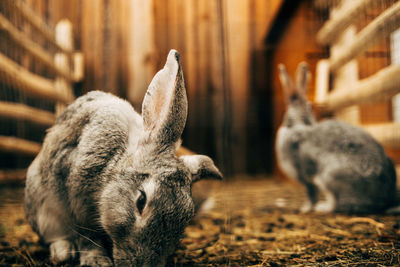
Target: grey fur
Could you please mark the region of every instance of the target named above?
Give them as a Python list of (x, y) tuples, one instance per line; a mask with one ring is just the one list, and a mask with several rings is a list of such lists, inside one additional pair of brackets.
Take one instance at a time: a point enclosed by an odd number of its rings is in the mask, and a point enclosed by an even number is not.
[(134, 111), (129, 103), (108, 93), (93, 91), (79, 98), (66, 109), (46, 135), (41, 151), (28, 169), (25, 192), (25, 207), (28, 220), (43, 242), (50, 244), (51, 259), (56, 263), (69, 260), (79, 255), (81, 265), (100, 266), (109, 266), (114, 264), (118, 266), (163, 266), (167, 258), (174, 250), (188, 222), (194, 215), (194, 208), (191, 192), (191, 186), (194, 181), (206, 176), (221, 180), (221, 174), (208, 157), (199, 155), (190, 156), (180, 159), (175, 156), (175, 151), (185, 124), (187, 113), (187, 102), (183, 76), (179, 60), (179, 55), (175, 50), (171, 50), (164, 68), (157, 73), (150, 85), (143, 104), (143, 117)]
[[(307, 65), (303, 62), (298, 66), (296, 88), (283, 65), (279, 65), (279, 74), (288, 104), (284, 119), (278, 131), (276, 143), (276, 150), (279, 166), (286, 175), (301, 182), (306, 187), (309, 201), (303, 206), (302, 211), (308, 211), (313, 210), (321, 212), (329, 212), (333, 211), (344, 212), (365, 213), (382, 212), (395, 204), (396, 186), (396, 175), (393, 163), (386, 154), (382, 146), (369, 134), (363, 130), (340, 121), (328, 120), (317, 123), (309, 102), (306, 97), (307, 85), (310, 75)], [(318, 200), (318, 193), (324, 194), (325, 200)]]

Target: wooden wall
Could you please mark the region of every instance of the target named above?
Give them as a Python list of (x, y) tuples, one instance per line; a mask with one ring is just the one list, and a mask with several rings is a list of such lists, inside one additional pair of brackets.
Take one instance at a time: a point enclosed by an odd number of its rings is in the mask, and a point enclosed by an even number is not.
[[(108, 91), (126, 98), (139, 110), (147, 87), (153, 76), (163, 65), (169, 50), (173, 48), (180, 51), (189, 101), (189, 116), (183, 138), (183, 144), (194, 151), (212, 156), (218, 165), (226, 174), (243, 173), (261, 173), (272, 172), (274, 168), (274, 147), (275, 133), (281, 121), (285, 108), (280, 85), (277, 78), (276, 65), (283, 62), (290, 73), (294, 72), (298, 63), (304, 59), (310, 64), (312, 73), (315, 73), (315, 64), (319, 59), (328, 57), (328, 49), (316, 44), (316, 34), (328, 17), (325, 11), (314, 8), (312, 0), (293, 1), (289, 0), (138, 0), (127, 1), (123, 0), (24, 0), (50, 24), (55, 25), (61, 18), (68, 18), (74, 26), (75, 49), (83, 51), (85, 62), (85, 79), (74, 87), (76, 96), (95, 89)], [(367, 51), (359, 60), (360, 76), (367, 76), (389, 63), (387, 46), (379, 45)], [(371, 107), (362, 107), (361, 112), (363, 122), (390, 121), (390, 102)], [(314, 96), (314, 82), (308, 92), (311, 100)], [(367, 20), (375, 16), (374, 9), (365, 15)]]
[(53, 25), (62, 18), (68, 18), (74, 26), (75, 48), (83, 52), (85, 61), (85, 79), (75, 86), (76, 97), (90, 90), (98, 89), (111, 92), (126, 98), (139, 110), (145, 91), (153, 76), (163, 65), (168, 51), (173, 48), (178, 50), (181, 54), (189, 101), (189, 115), (187, 125), (183, 138), (183, 144), (196, 152), (211, 155), (226, 174), (247, 172), (258, 173), (271, 172), (273, 164), (273, 100), (274, 90), (269, 81), (272, 76), (266, 74), (270, 71), (271, 52), (265, 39), (283, 0), (150, 0), (146, 1), (138, 0), (127, 1), (123, 0), (59, 0), (55, 1), (41, 0), (24, 0), (48, 22)]
[[(282, 90), (278, 77), (277, 65), (281, 63), (285, 64), (289, 74), (293, 76), (299, 63), (304, 60), (309, 64), (311, 73), (314, 74), (317, 61), (323, 58), (327, 58), (329, 54), (327, 49), (317, 44), (316, 39), (316, 35), (328, 16), (321, 10), (315, 9), (312, 0), (298, 1), (294, 3), (288, 0), (283, 5), (273, 26), (266, 39), (267, 46), (271, 49), (272, 58), (270, 62), (270, 85), (273, 89), (274, 93), (273, 98), (273, 128), (275, 134), (281, 123), (286, 107)], [(313, 76), (310, 83), (308, 93), (308, 98), (312, 101), (314, 97), (314, 80), (315, 76)]]
[(36, 12), (42, 16), (50, 25), (55, 25), (60, 19), (67, 18), (72, 22), (73, 26), (75, 42), (75, 49), (83, 51), (85, 62), (85, 77), (82, 83), (77, 86), (77, 95), (96, 89), (102, 90), (125, 96), (127, 87), (129, 82), (128, 59), (129, 33), (131, 26), (130, 22), (131, 16), (131, 1), (89, 0), (59, 0), (55, 1), (41, 0), (25, 0), (32, 8)]
[(269, 88), (266, 87), (264, 70), (266, 61), (265, 55), (266, 49), (263, 40), (282, 1), (240, 0), (209, 0), (205, 1), (189, 0), (171, 0), (169, 1), (158, 1), (154, 8), (154, 37), (157, 65), (157, 69), (164, 65), (165, 56), (171, 48), (176, 48), (181, 54), (189, 101), (189, 115), (187, 127), (184, 136), (184, 144), (197, 152), (212, 155), (225, 172), (265, 172), (271, 169), (270, 149), (271, 141), (269, 122), (262, 119), (269, 119), (265, 113), (271, 105), (271, 98), (267, 98)]

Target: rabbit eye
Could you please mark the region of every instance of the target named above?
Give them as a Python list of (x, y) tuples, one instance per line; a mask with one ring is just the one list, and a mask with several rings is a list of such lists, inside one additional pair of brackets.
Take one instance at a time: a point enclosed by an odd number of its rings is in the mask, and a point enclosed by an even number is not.
[(140, 195), (137, 200), (136, 203), (137, 208), (140, 214), (142, 214), (144, 208), (146, 204), (146, 200), (147, 200), (145, 192), (141, 190), (138, 191), (140, 191)]

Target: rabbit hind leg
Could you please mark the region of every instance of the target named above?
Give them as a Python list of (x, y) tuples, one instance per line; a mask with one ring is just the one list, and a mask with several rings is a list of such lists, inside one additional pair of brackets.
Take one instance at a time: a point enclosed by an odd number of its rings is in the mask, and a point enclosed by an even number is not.
[(66, 215), (64, 207), (60, 203), (54, 196), (48, 195), (48, 197), (44, 200), (42, 205), (39, 209), (37, 215), (37, 224), (39, 233), (41, 237), (46, 243), (50, 243), (50, 257), (53, 262), (58, 263), (67, 261), (75, 258), (75, 248), (73, 242), (69, 241), (72, 236), (72, 232), (69, 221)]

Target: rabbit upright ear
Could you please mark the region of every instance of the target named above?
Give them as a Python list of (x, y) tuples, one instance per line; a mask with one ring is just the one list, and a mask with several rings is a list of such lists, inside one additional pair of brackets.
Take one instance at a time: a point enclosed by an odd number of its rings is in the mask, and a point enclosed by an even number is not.
[(308, 65), (306, 62), (302, 62), (298, 65), (296, 73), (296, 82), (297, 88), (302, 95), (306, 95), (307, 94), (308, 84), (310, 80), (311, 76)]
[(207, 156), (203, 155), (184, 155), (186, 156), (181, 156), (180, 159), (182, 160), (186, 167), (188, 167), (192, 175), (192, 183), (196, 182), (202, 179), (213, 179), (222, 180), (222, 175), (212, 160), (212, 159)]
[(166, 63), (163, 69), (158, 72), (154, 77), (147, 90), (142, 106), (142, 114), (145, 130), (149, 131), (150, 137), (154, 138), (158, 141), (164, 144), (171, 144), (177, 141), (180, 137), (185, 126), (187, 115), (187, 99), (182, 71), (179, 58), (179, 53), (175, 50), (170, 50)]
[(295, 89), (295, 87), (293, 81), (289, 75), (284, 65), (283, 64), (279, 64), (278, 67), (279, 73), (279, 77), (286, 99), (289, 99), (292, 94), (294, 93)]

